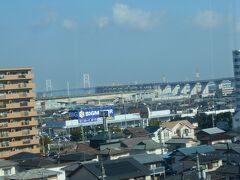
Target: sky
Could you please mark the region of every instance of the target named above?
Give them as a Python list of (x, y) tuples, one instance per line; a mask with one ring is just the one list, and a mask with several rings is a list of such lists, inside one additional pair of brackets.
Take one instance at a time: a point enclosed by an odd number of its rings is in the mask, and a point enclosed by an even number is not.
[(53, 90), (66, 89), (68, 81), (70, 88), (83, 88), (83, 74), (89, 74), (91, 86), (109, 85), (157, 82), (161, 82), (165, 79), (170, 82), (175, 81), (196, 80), (196, 72), (200, 73), (200, 79), (209, 79), (233, 76), (232, 50), (240, 48), (240, 2), (236, 0), (186, 0), (182, 1), (176, 0), (127, 0), (123, 1), (105, 0), (93, 0), (89, 1), (79, 0), (42, 0), (35, 1), (31, 0), (17, 1), (1, 0), (0, 5), (0, 68), (33, 67), (37, 91), (42, 91), (46, 89), (46, 80), (51, 80)]

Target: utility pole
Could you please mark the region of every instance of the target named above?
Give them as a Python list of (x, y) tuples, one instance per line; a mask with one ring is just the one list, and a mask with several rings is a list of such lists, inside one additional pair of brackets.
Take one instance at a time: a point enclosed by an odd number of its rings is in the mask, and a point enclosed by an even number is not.
[(212, 126), (215, 127), (215, 119), (213, 111), (214, 113), (215, 111), (214, 100), (214, 96), (213, 99), (213, 103), (212, 108), (213, 106), (212, 111)]
[(108, 130), (107, 122), (106, 121), (107, 117), (109, 117), (108, 111), (104, 110), (99, 112), (99, 117), (102, 117), (103, 118), (103, 122), (104, 132), (107, 132)]
[(40, 113), (38, 117), (39, 117), (39, 120), (41, 124), (41, 130), (42, 144), (42, 149), (44, 156), (45, 154), (45, 145), (44, 141), (45, 139), (43, 133), (43, 129), (42, 124), (43, 124)]
[(85, 142), (85, 138), (83, 125), (81, 125), (81, 129), (82, 137), (82, 141)]
[(196, 154), (197, 167), (198, 179), (202, 179), (201, 172), (199, 159), (199, 155), (197, 151)]
[(101, 170), (102, 176), (102, 180), (105, 180), (106, 175), (105, 170), (103, 163), (103, 157), (101, 155)]

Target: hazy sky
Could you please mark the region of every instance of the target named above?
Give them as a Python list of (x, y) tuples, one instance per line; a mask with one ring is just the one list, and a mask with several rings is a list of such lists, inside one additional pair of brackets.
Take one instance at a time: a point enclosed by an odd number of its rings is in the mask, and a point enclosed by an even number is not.
[(83, 87), (83, 73), (90, 73), (91, 86), (103, 85), (150, 82), (161, 82), (164, 75), (168, 81), (190, 80), (195, 79), (195, 74), (198, 68), (201, 79), (228, 77), (233, 76), (231, 51), (240, 45), (240, 0), (186, 0), (182, 1), (176, 0), (127, 0), (123, 1), (103, 0), (76, 0), (66, 1), (58, 0), (36, 1), (32, 0), (17, 1), (1, 0), (0, 5), (0, 68), (26, 67), (33, 67), (38, 91), (45, 89), (45, 81), (51, 78), (53, 89), (65, 89), (68, 80), (71, 87)]

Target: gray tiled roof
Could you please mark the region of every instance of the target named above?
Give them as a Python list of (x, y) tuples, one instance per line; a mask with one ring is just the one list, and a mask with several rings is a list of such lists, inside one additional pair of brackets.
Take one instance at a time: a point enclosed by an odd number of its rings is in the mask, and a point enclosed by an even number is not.
[(160, 156), (162, 155), (152, 154), (137, 154), (135, 155), (129, 156), (133, 158), (142, 164), (152, 163), (157, 162), (163, 161), (164, 159), (164, 155)]
[(213, 134), (223, 133), (226, 132), (216, 127), (212, 128), (209, 128), (200, 130), (208, 134), (212, 135)]
[(193, 139), (189, 138), (173, 138), (169, 140), (165, 143), (168, 144), (183, 144), (187, 143), (191, 141), (195, 141)]
[(17, 165), (19, 163), (17, 163), (13, 161), (2, 159), (0, 159), (0, 167), (8, 167)]
[[(151, 174), (151, 171), (150, 171), (143, 165), (139, 163), (139, 162), (132, 158), (122, 158), (124, 159), (120, 159), (112, 161), (105, 161), (103, 164), (105, 169), (106, 177), (107, 175), (106, 179), (112, 180), (119, 179), (127, 179), (137, 177), (146, 176)], [(97, 177), (99, 177), (102, 175), (101, 171), (101, 167), (98, 161), (94, 163), (88, 163), (84, 164), (83, 162), (83, 166), (87, 169)]]
[(13, 180), (22, 180), (22, 179), (26, 180), (35, 179), (46, 178), (50, 176), (55, 176), (59, 174), (59, 172), (54, 171), (45, 169), (43, 168), (39, 169), (36, 169), (24, 171), (8, 177), (8, 179)]

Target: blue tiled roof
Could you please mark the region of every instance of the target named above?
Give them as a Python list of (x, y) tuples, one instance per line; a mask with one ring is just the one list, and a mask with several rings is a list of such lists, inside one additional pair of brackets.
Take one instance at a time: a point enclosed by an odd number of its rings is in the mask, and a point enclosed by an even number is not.
[(176, 150), (184, 154), (185, 155), (189, 155), (197, 153), (207, 153), (215, 151), (215, 150), (212, 146), (206, 145), (199, 145), (201, 146), (192, 147), (184, 148), (180, 148)]
[(160, 127), (158, 126), (147, 126), (145, 129), (147, 132), (152, 133), (156, 132)]

